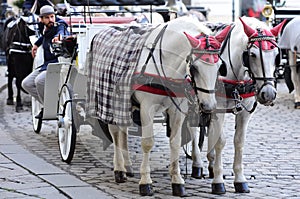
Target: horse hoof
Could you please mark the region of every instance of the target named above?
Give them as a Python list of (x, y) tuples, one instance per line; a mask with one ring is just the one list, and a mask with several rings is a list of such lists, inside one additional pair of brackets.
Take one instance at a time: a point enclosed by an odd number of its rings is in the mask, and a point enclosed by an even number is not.
[(172, 190), (173, 196), (176, 196), (183, 197), (187, 196), (187, 194), (185, 190), (184, 184), (176, 184), (172, 183)]
[(213, 167), (208, 167), (209, 174), (209, 178), (211, 179), (215, 178), (214, 177)]
[(140, 184), (139, 187), (139, 191), (141, 196), (153, 196), (154, 192), (152, 185), (153, 184)]
[(300, 109), (300, 102), (295, 102), (295, 104), (294, 108), (296, 109)]
[(23, 106), (16, 106), (16, 112), (18, 112), (23, 111)]
[(219, 194), (217, 195), (225, 194), (226, 192), (226, 191), (224, 183), (213, 183), (212, 186), (212, 194)]
[(249, 186), (248, 188), (248, 183), (246, 182), (242, 182), (238, 183), (234, 183), (234, 185), (236, 193), (249, 193), (250, 191)]
[(198, 179), (202, 179), (204, 177), (203, 172), (203, 168), (201, 167), (192, 167), (192, 172), (191, 176), (194, 178)]
[(125, 172), (121, 171), (116, 171), (114, 172), (115, 176), (115, 181), (118, 183), (123, 183), (127, 181), (127, 178)]
[(126, 176), (130, 177), (134, 177), (134, 173), (132, 172), (126, 172)]
[(13, 99), (7, 99), (7, 100), (6, 104), (9, 105), (14, 105), (14, 103)]
[(125, 166), (126, 172), (126, 176), (130, 177), (134, 177), (134, 174), (132, 166)]

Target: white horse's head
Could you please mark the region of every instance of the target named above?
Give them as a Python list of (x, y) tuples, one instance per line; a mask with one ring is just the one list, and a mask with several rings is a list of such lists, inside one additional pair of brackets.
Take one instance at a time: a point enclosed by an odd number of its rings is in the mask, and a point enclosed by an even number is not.
[(277, 92), (274, 86), (275, 79), (274, 75), (275, 71), (275, 61), (279, 62), (280, 58), (279, 50), (276, 42), (275, 38), (280, 32), (285, 21), (279, 24), (275, 27), (271, 29), (263, 23), (255, 19), (249, 18), (239, 18), (242, 24), (247, 38), (247, 47), (243, 53), (242, 56), (243, 63), (250, 76), (255, 83), (256, 91), (256, 96), (259, 103), (266, 105), (272, 105), (276, 97)]
[(189, 67), (188, 65), (188, 72), (191, 78), (193, 86), (197, 96), (200, 109), (205, 112), (209, 112), (216, 108), (215, 89), (215, 85), (217, 77), (220, 64), (219, 61), (219, 56), (221, 44), (226, 37), (230, 29), (230, 26), (228, 26), (216, 36), (212, 36), (205, 34), (201, 33), (200, 35), (194, 37), (186, 33), (185, 34), (191, 45), (192, 49), (190, 55), (188, 58)]

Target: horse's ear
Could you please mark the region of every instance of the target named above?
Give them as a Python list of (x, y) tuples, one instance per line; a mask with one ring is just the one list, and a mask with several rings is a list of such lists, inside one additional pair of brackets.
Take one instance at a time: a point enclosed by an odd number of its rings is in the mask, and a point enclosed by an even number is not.
[(192, 46), (194, 48), (198, 46), (199, 46), (200, 42), (198, 39), (192, 36), (185, 32), (184, 33)]
[(278, 35), (281, 31), (284, 24), (286, 23), (287, 19), (284, 19), (282, 22), (270, 30), (270, 31), (274, 36), (278, 36)]
[(239, 18), (243, 25), (244, 29), (244, 31), (248, 37), (251, 37), (256, 31), (249, 26), (243, 21), (241, 17), (239, 17)]
[(228, 34), (231, 29), (231, 26), (228, 26), (222, 30), (216, 37), (215, 35), (215, 39), (221, 43), (224, 41)]

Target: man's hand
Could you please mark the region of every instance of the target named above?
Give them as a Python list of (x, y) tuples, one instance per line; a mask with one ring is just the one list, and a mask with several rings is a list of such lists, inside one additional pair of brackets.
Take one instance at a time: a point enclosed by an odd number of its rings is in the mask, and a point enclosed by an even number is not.
[(37, 52), (38, 46), (36, 45), (35, 44), (32, 48), (31, 52), (33, 59), (35, 57)]
[(60, 36), (56, 36), (58, 37), (54, 37), (52, 40), (52, 43), (59, 43), (60, 41)]

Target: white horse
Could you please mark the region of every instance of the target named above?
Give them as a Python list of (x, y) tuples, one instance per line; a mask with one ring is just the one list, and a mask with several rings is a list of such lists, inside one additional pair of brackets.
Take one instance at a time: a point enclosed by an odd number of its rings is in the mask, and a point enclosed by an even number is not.
[(279, 47), (283, 49), (287, 49), (288, 57), (288, 61), (291, 72), (291, 76), (292, 84), (293, 84), (290, 89), (290, 92), (292, 92), (294, 87), (294, 106), (296, 109), (300, 109), (300, 81), (299, 66), (300, 68), (299, 62), (297, 65), (297, 59), (299, 58), (300, 52), (300, 34), (299, 34), (300, 16), (296, 17), (290, 21), (288, 23), (285, 27), (281, 36), (278, 43)]
[[(140, 106), (140, 118), (142, 129), (142, 140), (141, 142), (143, 157), (140, 169), (141, 178), (139, 184), (140, 195), (145, 196), (150, 196), (154, 194), (150, 172), (150, 153), (154, 143), (153, 121), (156, 114), (164, 112), (168, 112), (171, 132), (170, 133), (170, 167), (169, 171), (171, 176), (173, 195), (178, 196), (185, 196), (184, 180), (180, 174), (179, 159), (179, 155), (181, 148), (181, 126), (188, 112), (188, 106), (194, 106), (194, 110), (197, 114), (202, 111), (210, 112), (216, 108), (216, 103), (214, 91), (219, 65), (219, 59), (218, 55), (221, 44), (231, 27), (227, 28), (216, 36), (209, 36), (210, 30), (199, 22), (190, 18), (182, 17), (158, 26), (151, 31), (144, 44), (136, 64), (135, 74), (139, 77), (135, 79), (139, 85), (136, 87), (132, 97)], [(131, 166), (130, 160), (127, 164), (124, 160), (128, 160), (127, 137), (127, 125), (115, 125), (110, 123), (108, 126), (113, 139), (114, 147), (114, 170), (116, 183), (126, 182), (126, 167)], [(90, 68), (89, 74), (93, 76), (96, 65)], [(91, 89), (93, 81), (91, 80), (88, 85)], [(191, 80), (191, 84), (187, 82), (186, 76)], [(101, 58), (101, 54), (94, 55)], [(101, 113), (100, 107), (96, 110)], [(194, 91), (194, 95), (190, 94)], [(97, 53), (92, 51), (92, 54)]]
[(250, 191), (243, 171), (243, 155), (245, 136), (249, 121), (254, 112), (258, 102), (266, 106), (272, 105), (276, 97), (276, 90), (274, 86), (274, 82), (275, 60), (279, 58), (279, 50), (277, 46), (275, 38), (280, 32), (284, 22), (271, 29), (265, 23), (261, 22), (254, 18), (242, 17), (240, 21), (236, 22), (232, 30), (228, 35), (228, 39), (222, 43), (225, 45), (221, 57), (226, 65), (227, 74), (218, 78), (218, 88), (216, 93), (218, 106), (216, 116), (212, 117), (208, 130), (208, 152), (207, 157), (209, 161), (209, 166), (210, 176), (213, 177), (212, 186), (212, 194), (222, 194), (226, 193), (223, 176), (222, 151), (226, 143), (225, 134), (223, 128), (225, 113), (231, 113), (235, 114), (235, 129), (234, 142), (235, 152), (233, 166), (235, 177), (234, 181), (235, 191), (239, 193), (247, 193)]

